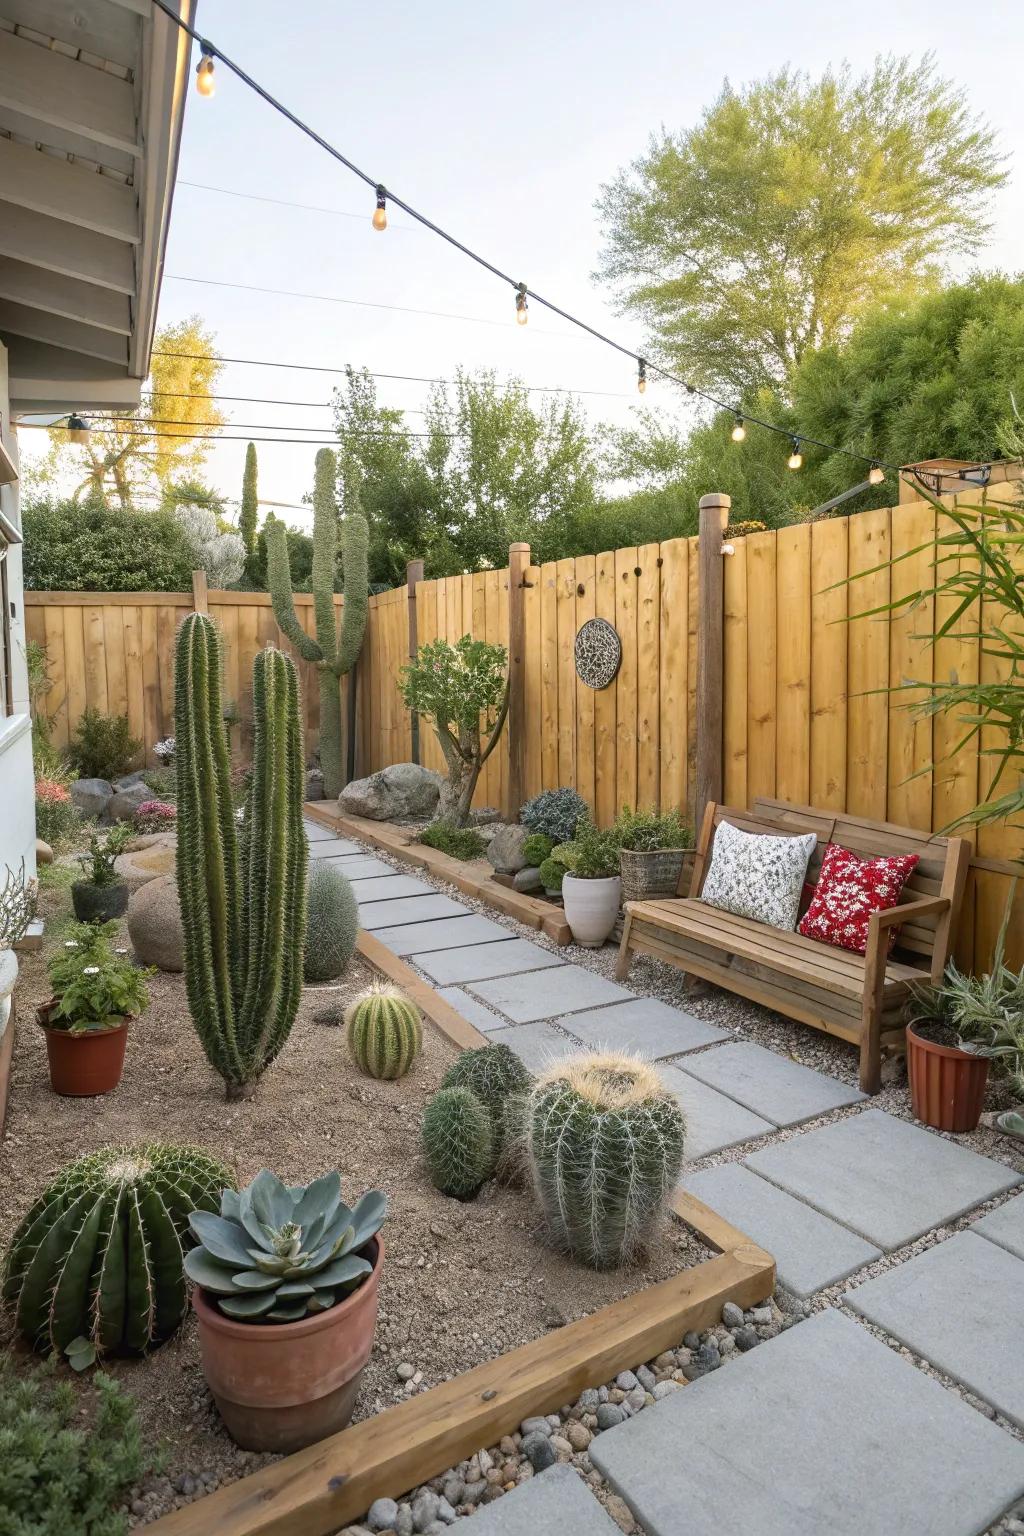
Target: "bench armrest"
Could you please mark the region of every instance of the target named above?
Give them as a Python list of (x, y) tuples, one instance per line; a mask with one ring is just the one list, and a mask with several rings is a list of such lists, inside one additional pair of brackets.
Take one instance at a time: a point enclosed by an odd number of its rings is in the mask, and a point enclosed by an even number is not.
[(875, 930), (883, 930), (918, 917), (941, 914), (950, 908), (951, 902), (948, 897), (919, 898), (908, 903), (872, 913), (869, 920), (869, 944), (871, 933)]

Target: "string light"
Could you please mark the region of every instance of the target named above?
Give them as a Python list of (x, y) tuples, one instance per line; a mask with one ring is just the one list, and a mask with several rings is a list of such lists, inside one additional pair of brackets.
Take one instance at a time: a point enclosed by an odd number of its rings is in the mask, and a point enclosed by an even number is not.
[(528, 309), (526, 284), (522, 283), (517, 286), (516, 302), (516, 316), (517, 324), (524, 327), (528, 322)]
[(196, 89), (198, 94), (205, 98), (212, 98), (216, 90), (215, 75), (214, 50), (208, 42), (202, 41), (201, 46), (202, 56), (196, 68)]
[(739, 443), (745, 440), (746, 434), (746, 430), (742, 416), (737, 415), (736, 420), (731, 432), (731, 438), (733, 442)]
[(383, 184), (378, 184), (376, 188), (376, 206), (372, 218), (372, 225), (375, 230), (384, 231), (387, 227), (386, 198), (386, 192)]
[(795, 471), (801, 469), (803, 462), (803, 457), (801, 451), (800, 440), (796, 435), (791, 440), (791, 451), (787, 463), (788, 468)]
[(873, 464), (869, 471), (868, 478), (870, 484), (874, 486), (882, 484), (885, 478), (885, 471), (879, 464)]
[(67, 423), (68, 436), (70, 441), (77, 444), (88, 445), (91, 437), (91, 430), (89, 422), (79, 414), (74, 413), (69, 416)]
[(638, 359), (638, 372), (637, 385), (638, 391), (641, 395), (645, 393), (647, 385), (646, 370), (646, 360), (642, 357)]

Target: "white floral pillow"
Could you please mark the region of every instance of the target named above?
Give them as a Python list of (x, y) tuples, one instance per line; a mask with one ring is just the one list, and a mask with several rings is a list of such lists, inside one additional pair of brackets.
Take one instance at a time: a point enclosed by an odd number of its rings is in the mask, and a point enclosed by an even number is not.
[(711, 906), (782, 929), (794, 930), (798, 919), (802, 892), (808, 864), (817, 842), (815, 834), (785, 837), (748, 833), (722, 821), (715, 830), (711, 862), (701, 893), (701, 900)]

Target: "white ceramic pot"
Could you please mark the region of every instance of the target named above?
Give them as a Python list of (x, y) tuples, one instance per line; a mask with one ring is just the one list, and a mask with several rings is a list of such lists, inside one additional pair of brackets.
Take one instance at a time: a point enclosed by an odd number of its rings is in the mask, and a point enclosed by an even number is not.
[(621, 881), (619, 876), (595, 879), (586, 879), (567, 874), (563, 879), (562, 892), (565, 916), (572, 930), (574, 941), (584, 947), (600, 947), (608, 937), (615, 924), (621, 900)]

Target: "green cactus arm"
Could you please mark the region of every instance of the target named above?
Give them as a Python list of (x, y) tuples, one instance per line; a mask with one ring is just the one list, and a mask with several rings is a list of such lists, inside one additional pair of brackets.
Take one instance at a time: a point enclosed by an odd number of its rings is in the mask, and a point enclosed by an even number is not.
[(294, 645), (303, 659), (315, 663), (322, 662), (324, 654), (318, 642), (306, 633), (295, 613), (288, 556), (286, 532), (283, 524), (276, 519), (269, 518), (264, 529), (267, 549), (267, 578), (275, 619), (282, 632)]
[(352, 511), (345, 516), (342, 532), (342, 541), (344, 576), (344, 603), (334, 672), (340, 677), (349, 672), (360, 654), (364, 638), (368, 615), (368, 573), (369, 527), (365, 518), (360, 511)]
[(335, 564), (338, 540), (338, 524), (335, 494), (336, 457), (329, 448), (318, 450), (315, 461), (313, 500), (313, 547), (311, 577), (316, 634), (322, 662), (331, 669), (335, 667), (337, 656), (337, 642), (334, 597)]
[(255, 549), (258, 513), (257, 456), (255, 444), (251, 442), (247, 446), (244, 465), (241, 503), (239, 517), (239, 530), (247, 555), (251, 555)]

